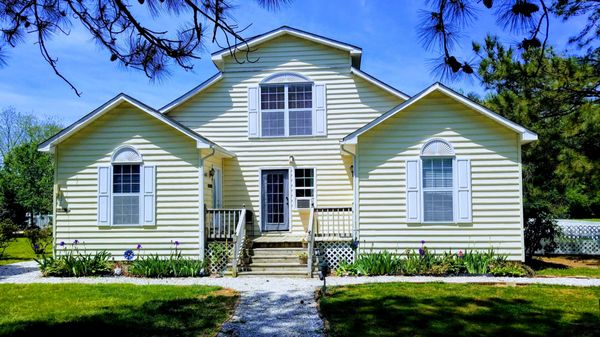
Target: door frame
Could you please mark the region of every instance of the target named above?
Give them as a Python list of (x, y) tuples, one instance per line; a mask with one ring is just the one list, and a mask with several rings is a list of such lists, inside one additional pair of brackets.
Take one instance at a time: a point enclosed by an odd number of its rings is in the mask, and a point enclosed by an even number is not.
[[(263, 233), (275, 232), (286, 233), (284, 232), (291, 233), (292, 231), (292, 174), (293, 167), (285, 166), (268, 166), (264, 167), (259, 167), (258, 172), (258, 184), (259, 188), (258, 191), (259, 203), (258, 207), (259, 213), (259, 218), (258, 216), (260, 232)], [(288, 196), (287, 194), (288, 202), (288, 230), (276, 231), (266, 231), (263, 227), (262, 211), (263, 200), (262, 181), (262, 177), (263, 171), (270, 171), (273, 170), (288, 170)]]
[[(214, 170), (212, 196), (213, 200), (213, 208), (223, 208), (223, 173), (222, 169), (217, 167), (213, 167)], [(218, 185), (218, 190), (217, 188)]]

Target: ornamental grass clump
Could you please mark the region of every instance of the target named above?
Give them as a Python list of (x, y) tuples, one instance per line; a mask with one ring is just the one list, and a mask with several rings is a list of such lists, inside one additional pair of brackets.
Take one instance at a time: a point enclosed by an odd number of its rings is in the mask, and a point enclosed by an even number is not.
[(135, 276), (153, 278), (180, 277), (197, 277), (204, 276), (203, 273), (206, 266), (204, 262), (200, 260), (196, 260), (183, 257), (178, 249), (179, 241), (173, 242), (174, 248), (169, 256), (165, 258), (157, 254), (150, 254), (146, 256), (142, 256), (139, 252), (141, 245), (138, 245), (138, 253), (137, 258), (133, 259), (134, 254), (133, 251), (125, 253), (127, 259), (128, 255), (132, 260), (128, 270), (128, 275)]
[(43, 276), (76, 277), (109, 275), (112, 269), (110, 260), (111, 254), (104, 250), (93, 253), (87, 253), (84, 244), (81, 249), (79, 240), (74, 240), (70, 250), (64, 242), (60, 242), (60, 247), (64, 247), (63, 251), (59, 256), (55, 258), (51, 256), (44, 256), (35, 260), (39, 265)]

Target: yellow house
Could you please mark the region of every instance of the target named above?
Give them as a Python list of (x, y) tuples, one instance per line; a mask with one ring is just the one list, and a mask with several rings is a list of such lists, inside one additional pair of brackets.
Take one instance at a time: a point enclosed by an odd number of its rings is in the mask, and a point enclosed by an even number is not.
[[(302, 263), (296, 255), (305, 252), (310, 262), (319, 253), (335, 267), (342, 259), (350, 260), (362, 252), (386, 250), (399, 252), (420, 247), (422, 240), (434, 252), (493, 249), (513, 260), (524, 260), (522, 202), (521, 145), (538, 139), (535, 134), (438, 83), (411, 97), (360, 70), (362, 49), (352, 45), (285, 26), (253, 38), (233, 50), (252, 48), (251, 61), (240, 63), (227, 48), (211, 55), (219, 73), (160, 109), (154, 109), (122, 93), (40, 145), (40, 150), (55, 154), (55, 254), (73, 248), (75, 239), (89, 251), (106, 250), (117, 258), (140, 245), (140, 253), (168, 255), (175, 249), (184, 256), (211, 260), (213, 271), (221, 271), (228, 262), (236, 274), (304, 274), (312, 272), (312, 263)], [(224, 245), (230, 253), (218, 255), (214, 245)]]

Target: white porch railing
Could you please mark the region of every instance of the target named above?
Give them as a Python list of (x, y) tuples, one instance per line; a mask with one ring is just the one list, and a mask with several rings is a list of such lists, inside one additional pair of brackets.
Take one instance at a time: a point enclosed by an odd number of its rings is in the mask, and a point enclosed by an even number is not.
[(316, 229), (314, 220), (315, 216), (314, 211), (315, 211), (314, 207), (310, 207), (310, 211), (308, 229), (308, 247), (307, 256), (308, 254), (307, 263), (307, 271), (308, 277), (312, 278), (313, 274), (314, 257), (315, 233)]
[(243, 219), (242, 223), (245, 223), (245, 219), (246, 209), (207, 209), (205, 223), (206, 221), (207, 235), (208, 239), (233, 239), (236, 235), (236, 231), (241, 219)]
[(239, 217), (239, 221), (238, 221), (235, 235), (234, 240), (234, 245), (232, 261), (232, 273), (235, 278), (238, 272), (238, 262), (241, 257), (243, 248), (245, 244), (246, 238), (246, 209), (243, 209)]
[(314, 213), (316, 225), (315, 235), (319, 238), (351, 238), (352, 234), (353, 214), (352, 207), (320, 207), (314, 209)]

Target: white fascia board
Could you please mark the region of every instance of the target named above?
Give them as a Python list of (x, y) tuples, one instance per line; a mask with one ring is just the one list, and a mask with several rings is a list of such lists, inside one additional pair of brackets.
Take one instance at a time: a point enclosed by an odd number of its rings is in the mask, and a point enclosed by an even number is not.
[(382, 81), (381, 81), (374, 77), (361, 70), (351, 66), (351, 73), (372, 84), (386, 91), (391, 94), (400, 98), (404, 100), (407, 100), (411, 97), (406, 94)]
[(167, 114), (171, 110), (180, 105), (186, 102), (190, 99), (211, 86), (223, 78), (222, 72), (219, 72), (186, 93), (159, 109), (160, 113)]
[(235, 50), (236, 47), (251, 47), (277, 37), (287, 34), (305, 39), (328, 46), (347, 51), (354, 57), (358, 57), (362, 55), (362, 50), (356, 47), (329, 39), (321, 37), (320, 36), (288, 27), (282, 27), (271, 32), (248, 40), (244, 43), (238, 44), (229, 48), (223, 49), (212, 54), (211, 58), (214, 63), (218, 66), (222, 64), (224, 56), (231, 54), (231, 49)]
[(512, 130), (521, 135), (521, 143), (523, 144), (537, 140), (537, 135), (531, 131), (518, 124), (511, 121), (495, 113), (479, 104), (474, 102), (450, 89), (440, 83), (435, 83), (421, 92), (362, 127), (342, 139), (341, 144), (355, 144), (359, 136), (381, 123), (390, 117), (410, 106), (432, 92), (438, 90), (463, 104), (468, 106), (504, 126)]

